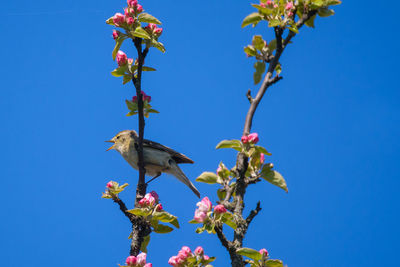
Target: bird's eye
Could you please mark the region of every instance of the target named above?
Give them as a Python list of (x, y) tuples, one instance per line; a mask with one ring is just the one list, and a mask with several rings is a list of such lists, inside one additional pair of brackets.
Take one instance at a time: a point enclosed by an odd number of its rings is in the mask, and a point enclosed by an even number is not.
[(117, 136), (117, 139), (121, 138), (119, 137), (121, 136)]

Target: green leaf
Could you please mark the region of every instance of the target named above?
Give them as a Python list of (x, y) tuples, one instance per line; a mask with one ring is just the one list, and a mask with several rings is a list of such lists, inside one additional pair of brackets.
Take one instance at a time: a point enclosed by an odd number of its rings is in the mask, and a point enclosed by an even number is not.
[(151, 42), (151, 46), (155, 47), (156, 48), (162, 52), (163, 53), (165, 53), (166, 50), (164, 46), (161, 42), (155, 41), (157, 40), (152, 39)]
[(257, 261), (262, 259), (262, 255), (257, 251), (253, 249), (249, 248), (241, 248), (237, 250), (236, 253), (240, 255), (245, 256), (254, 260)]
[(146, 235), (148, 236), (145, 236), (141, 245), (140, 251), (141, 250), (143, 252), (147, 253), (147, 247), (150, 241), (150, 235)]
[(195, 232), (199, 234), (200, 234), (205, 231), (205, 226), (207, 225), (203, 225), (203, 227), (198, 227)]
[(191, 224), (199, 224), (200, 222), (195, 221), (197, 220), (192, 219), (192, 220), (188, 222)]
[(257, 12), (255, 12), (250, 14), (246, 17), (244, 19), (241, 26), (243, 28), (251, 24), (257, 25), (255, 24), (259, 23), (262, 19), (262, 16)]
[(156, 71), (156, 69), (151, 67), (143, 66), (142, 69), (142, 71)]
[(151, 23), (160, 25), (162, 24), (158, 19), (151, 15), (147, 13), (142, 13), (138, 16), (138, 20), (141, 22), (147, 23)]
[(253, 45), (256, 49), (261, 51), (263, 49), (265, 45), (265, 41), (263, 39), (261, 35), (255, 35), (257, 36), (253, 36), (252, 43)]
[(168, 213), (168, 212), (163, 211), (161, 212), (157, 212), (153, 213), (153, 219), (163, 222), (170, 223), (176, 227), (177, 228), (179, 228), (179, 224), (176, 216), (172, 216), (174, 215)]
[(233, 221), (233, 217), (231, 213), (226, 212), (226, 213), (223, 214), (222, 218), (222, 222), (226, 224), (235, 230), (237, 227), (236, 223)]
[(132, 34), (133, 34), (133, 36), (145, 39), (151, 39), (150, 35), (147, 33), (148, 32), (141, 27), (139, 25)]
[(216, 149), (225, 148), (232, 148), (240, 152), (242, 151), (242, 145), (241, 141), (237, 140), (222, 140), (216, 147)]
[(266, 164), (268, 165), (264, 165), (262, 170), (261, 173), (262, 178), (266, 180), (272, 184), (277, 186), (288, 192), (288, 190), (286, 182), (282, 175), (278, 172), (271, 169), (270, 165)]
[(148, 216), (150, 212), (144, 209), (138, 208), (134, 208), (136, 209), (128, 210), (127, 211), (127, 212), (133, 214), (137, 216), (144, 216), (142, 217)]
[(271, 156), (272, 154), (267, 151), (264, 147), (258, 146), (256, 144), (255, 149), (255, 150), (266, 155)]
[(324, 3), (328, 6), (334, 5), (338, 5), (342, 3), (341, 1), (337, 0), (329, 0)]
[(201, 182), (209, 184), (213, 184), (217, 183), (218, 177), (215, 173), (209, 172), (203, 172), (200, 176), (196, 178), (196, 179), (197, 182)]
[(328, 17), (333, 15), (336, 13), (332, 10), (327, 8), (321, 8), (319, 9), (318, 10), (318, 15), (321, 17)]
[(220, 200), (224, 200), (226, 196), (227, 192), (222, 189), (218, 189), (217, 191), (217, 195)]
[(262, 79), (262, 75), (265, 71), (266, 67), (266, 65), (264, 61), (257, 61), (254, 65), (255, 70), (256, 70), (254, 74), (254, 84), (258, 84), (261, 80)]
[(268, 26), (269, 27), (275, 27), (280, 25), (281, 23), (282, 22), (278, 19), (273, 19), (269, 21)]
[(111, 73), (113, 76), (118, 77), (124, 76), (127, 68), (127, 65), (123, 65), (125, 66), (121, 66), (113, 70)]
[(115, 60), (117, 54), (120, 49), (121, 46), (124, 40), (128, 38), (125, 36), (121, 36), (116, 39), (116, 44), (113, 50), (112, 55), (113, 60)]
[(277, 42), (276, 39), (273, 39), (268, 45), (268, 47), (271, 53), (275, 50), (277, 46)]
[(279, 260), (275, 260), (271, 259), (269, 261), (268, 259), (265, 263), (265, 266), (268, 267), (284, 267), (283, 262)]
[(279, 75), (281, 73), (282, 69), (281, 65), (282, 64), (278, 63), (275, 68), (276, 73)]
[(289, 30), (297, 34), (299, 33), (299, 31), (296, 25), (294, 23), (292, 26), (288, 27)]
[(136, 102), (133, 102), (129, 100), (127, 100), (125, 101), (129, 110), (134, 111), (138, 110), (138, 107)]
[(150, 113), (158, 113), (160, 112), (154, 109), (148, 109), (147, 112)]
[(168, 233), (174, 230), (170, 227), (166, 225), (160, 224), (159, 224), (155, 227), (153, 227), (153, 231), (157, 233)]
[(132, 79), (132, 74), (125, 74), (123, 77), (123, 84), (125, 84), (131, 81)]
[(253, 47), (255, 46), (248, 45), (248, 46), (244, 48), (244, 52), (248, 55), (247, 56), (251, 57), (249, 56), (256, 56), (257, 54), (257, 50)]
[(305, 23), (306, 26), (314, 28), (315, 27), (314, 25), (314, 21), (316, 17), (316, 15), (312, 16), (309, 20), (308, 19)]
[(325, 2), (324, 4), (324, 0), (312, 0), (312, 6), (314, 6), (318, 8), (324, 6)]

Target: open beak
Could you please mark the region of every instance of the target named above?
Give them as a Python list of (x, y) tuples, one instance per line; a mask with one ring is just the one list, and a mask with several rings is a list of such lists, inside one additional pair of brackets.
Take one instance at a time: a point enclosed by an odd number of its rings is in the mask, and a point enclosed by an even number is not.
[(111, 150), (112, 148), (113, 150), (115, 145), (115, 141), (111, 140), (107, 140), (109, 141), (104, 141), (106, 142), (113, 143), (114, 145), (113, 145), (109, 148), (105, 151), (107, 151)]

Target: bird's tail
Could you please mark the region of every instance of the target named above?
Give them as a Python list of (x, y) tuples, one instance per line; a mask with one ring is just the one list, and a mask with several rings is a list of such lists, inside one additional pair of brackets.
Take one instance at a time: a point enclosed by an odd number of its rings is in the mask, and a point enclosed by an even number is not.
[(169, 171), (167, 172), (174, 176), (186, 185), (200, 198), (200, 194), (198, 190), (186, 176), (176, 163), (175, 161), (171, 160), (170, 163), (171, 167)]

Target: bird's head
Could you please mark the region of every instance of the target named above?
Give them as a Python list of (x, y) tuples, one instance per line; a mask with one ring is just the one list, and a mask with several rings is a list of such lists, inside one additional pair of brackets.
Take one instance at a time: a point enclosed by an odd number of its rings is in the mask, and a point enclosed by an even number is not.
[(132, 130), (125, 130), (120, 132), (111, 139), (111, 140), (105, 142), (113, 143), (113, 145), (109, 148), (106, 150), (108, 151), (112, 149), (114, 149), (120, 152), (123, 152), (125, 148), (128, 148), (131, 142), (132, 141), (136, 141), (138, 138), (136, 131)]

